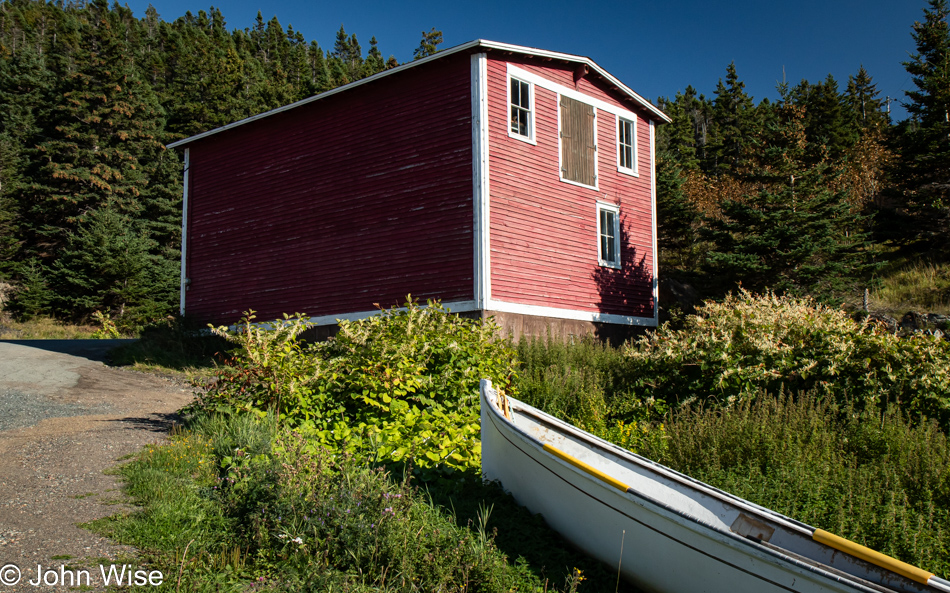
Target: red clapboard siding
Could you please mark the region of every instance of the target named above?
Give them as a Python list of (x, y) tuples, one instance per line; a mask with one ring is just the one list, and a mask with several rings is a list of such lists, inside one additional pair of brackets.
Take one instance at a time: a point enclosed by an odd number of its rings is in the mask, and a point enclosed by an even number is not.
[[(615, 115), (595, 108), (598, 146), (598, 190), (563, 182), (559, 179), (557, 93), (535, 86), (536, 146), (508, 136), (507, 74), (505, 61), (488, 55), (489, 132), (490, 157), (491, 297), (504, 302), (653, 318), (652, 280), (655, 274), (653, 247), (650, 165), (650, 128), (643, 112), (626, 101), (620, 100), (597, 80), (580, 79), (577, 91), (638, 114), (636, 132), (639, 178), (617, 171), (617, 124)], [(621, 271), (599, 266), (596, 209), (598, 200), (619, 205), (622, 225)], [(574, 90), (573, 68), (516, 56), (506, 60), (523, 69)]]
[(409, 293), (420, 299), (471, 300), (473, 296), (472, 178), (470, 56), (459, 55), (388, 77), (291, 110), (197, 141), (190, 145), (190, 174), (186, 314), (215, 323), (234, 323), (245, 309), (256, 309), (259, 319), (272, 319), (293, 311), (315, 316), (374, 310), (376, 302), (385, 307), (402, 304)]

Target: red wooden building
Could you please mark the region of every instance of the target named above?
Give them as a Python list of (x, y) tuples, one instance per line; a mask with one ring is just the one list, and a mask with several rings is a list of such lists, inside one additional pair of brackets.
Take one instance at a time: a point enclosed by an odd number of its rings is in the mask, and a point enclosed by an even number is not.
[(403, 304), (408, 293), (420, 300), (439, 299), (453, 311), (492, 316), (514, 333), (535, 333), (552, 324), (569, 333), (657, 325), (657, 301), (654, 126), (670, 119), (588, 58), (513, 45), (477, 40), (304, 100), (169, 145), (183, 148), (185, 160), (181, 312), (208, 322), (233, 323), (246, 309), (255, 309), (261, 320), (301, 311), (321, 325), (370, 316), (378, 307)]

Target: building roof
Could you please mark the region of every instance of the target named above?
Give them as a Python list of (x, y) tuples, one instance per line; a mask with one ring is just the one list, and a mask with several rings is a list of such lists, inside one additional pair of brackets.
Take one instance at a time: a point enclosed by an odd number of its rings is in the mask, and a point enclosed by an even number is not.
[(481, 50), (492, 50), (539, 57), (584, 65), (591, 71), (596, 73), (619, 92), (630, 97), (635, 103), (667, 124), (672, 120), (658, 108), (628, 87), (588, 57), (581, 56), (504, 43), (478, 39), (436, 53), (425, 58), (419, 59), (293, 103), (234, 122), (169, 144), (168, 148), (181, 147), (196, 141), (285, 111), (291, 110), (379, 79), (453, 54)]

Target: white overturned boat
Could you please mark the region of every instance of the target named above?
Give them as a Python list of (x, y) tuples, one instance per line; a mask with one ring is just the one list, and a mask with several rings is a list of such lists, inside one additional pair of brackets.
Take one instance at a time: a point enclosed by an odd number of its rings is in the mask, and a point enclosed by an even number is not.
[(607, 442), (494, 390), (489, 380), (481, 380), (482, 469), (485, 479), (496, 480), (530, 511), (542, 514), (548, 524), (579, 548), (619, 570), (628, 579), (646, 590), (676, 593), (711, 592), (735, 593), (798, 592), (950, 592), (950, 583), (930, 573), (821, 530), (809, 526), (719, 490)]

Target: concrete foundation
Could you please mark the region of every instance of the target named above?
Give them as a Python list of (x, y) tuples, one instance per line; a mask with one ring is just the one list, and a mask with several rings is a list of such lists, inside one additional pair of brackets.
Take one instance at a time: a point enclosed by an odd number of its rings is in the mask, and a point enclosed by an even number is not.
[[(647, 327), (602, 323), (510, 313), (490, 311), (472, 311), (459, 313), (462, 318), (483, 319), (491, 318), (500, 327), (500, 334), (504, 337), (512, 337), (515, 342), (524, 336), (544, 338), (548, 336), (567, 342), (581, 339), (585, 336), (590, 335), (603, 342), (618, 346), (630, 339), (642, 335), (651, 328)], [(339, 326), (335, 324), (316, 326), (303, 333), (301, 337), (308, 341), (324, 341), (336, 335), (339, 331)]]
[(549, 335), (553, 338), (568, 342), (590, 335), (603, 342), (618, 346), (630, 339), (644, 334), (649, 328), (644, 327), (584, 321), (501, 312), (485, 311), (482, 316), (492, 318), (501, 329), (502, 335), (511, 337), (516, 341), (522, 337), (545, 337)]

